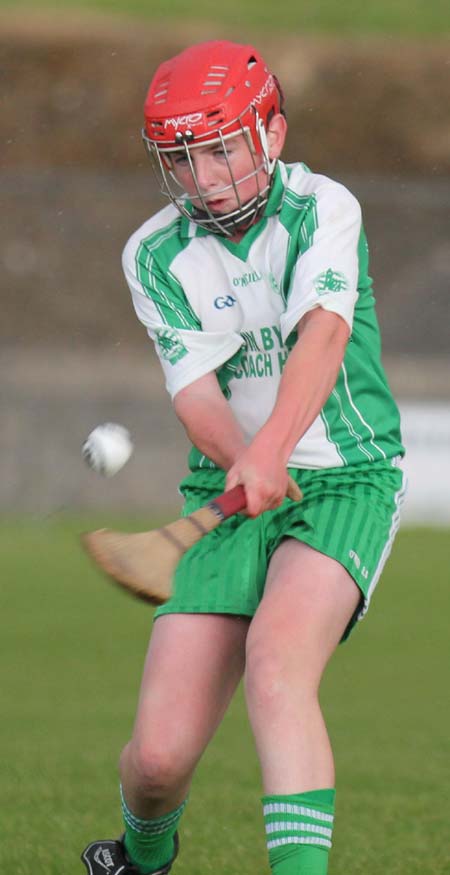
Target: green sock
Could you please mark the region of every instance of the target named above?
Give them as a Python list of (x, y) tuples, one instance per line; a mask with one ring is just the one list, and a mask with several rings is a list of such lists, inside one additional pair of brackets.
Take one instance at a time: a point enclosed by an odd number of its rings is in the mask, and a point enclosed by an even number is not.
[(328, 853), (330, 848), (334, 815), (335, 789), (324, 789), (291, 795), (263, 796), (263, 808), (270, 864), (273, 875), (326, 875), (328, 868)]
[(187, 802), (187, 799), (175, 810), (165, 815), (149, 820), (139, 818), (132, 814), (124, 798), (122, 789), (120, 787), (122, 807), (122, 812), (125, 825), (125, 837), (124, 841), (127, 854), (132, 862), (143, 875), (148, 875), (168, 863), (174, 854), (174, 836), (180, 819)]

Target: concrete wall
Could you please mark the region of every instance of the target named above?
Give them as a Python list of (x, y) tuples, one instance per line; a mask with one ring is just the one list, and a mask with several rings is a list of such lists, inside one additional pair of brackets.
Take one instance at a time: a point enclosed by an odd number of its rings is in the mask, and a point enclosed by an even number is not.
[[(149, 346), (144, 357), (120, 349), (113, 354), (88, 352), (83, 357), (77, 353), (31, 350), (26, 353), (11, 352), (0, 354), (2, 425), (0, 435), (0, 513), (29, 513), (39, 518), (63, 512), (92, 511), (113, 515), (121, 513), (175, 513), (181, 506), (176, 484), (186, 472), (187, 439), (172, 410), (155, 357)], [(420, 366), (388, 360), (386, 364), (389, 377), (403, 412), (404, 437), (408, 450), (406, 464), (410, 487), (404, 513), (404, 522), (450, 525), (450, 466), (448, 450), (450, 443), (450, 398), (442, 392), (440, 399), (432, 400), (427, 388), (443, 370), (440, 359)], [(130, 428), (135, 444), (134, 456), (114, 478), (105, 479), (89, 470), (81, 458), (81, 444), (92, 428), (104, 421), (120, 422)]]

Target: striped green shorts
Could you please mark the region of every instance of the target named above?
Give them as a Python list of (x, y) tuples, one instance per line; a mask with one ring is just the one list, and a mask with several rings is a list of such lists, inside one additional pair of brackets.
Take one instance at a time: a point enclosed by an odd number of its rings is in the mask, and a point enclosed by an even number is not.
[[(288, 537), (297, 539), (340, 562), (348, 571), (361, 591), (361, 602), (344, 636), (348, 636), (355, 622), (365, 614), (398, 529), (401, 504), (405, 493), (404, 476), (396, 458), (341, 468), (321, 470), (290, 469), (290, 473), (302, 488), (303, 499), (299, 504), (286, 499), (281, 506), (252, 520), (240, 514), (230, 518), (202, 539), (184, 555), (177, 568), (174, 581), (174, 593), (170, 601), (158, 608), (155, 616), (170, 613), (227, 613), (252, 617), (263, 596), (268, 565), (272, 555), (281, 542)], [(186, 499), (182, 515), (187, 515), (222, 492), (224, 487), (224, 474), (219, 469), (194, 471), (181, 482), (180, 490)]]

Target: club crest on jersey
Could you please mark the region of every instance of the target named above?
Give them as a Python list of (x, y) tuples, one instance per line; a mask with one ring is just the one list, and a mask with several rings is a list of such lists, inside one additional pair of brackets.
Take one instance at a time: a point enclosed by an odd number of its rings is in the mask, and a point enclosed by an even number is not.
[(175, 364), (189, 352), (183, 343), (180, 335), (175, 329), (169, 328), (156, 329), (157, 342), (162, 358), (166, 360), (173, 365)]
[(348, 290), (349, 286), (349, 281), (345, 275), (330, 268), (315, 277), (313, 282), (315, 290), (319, 296), (327, 293), (328, 292), (339, 292)]

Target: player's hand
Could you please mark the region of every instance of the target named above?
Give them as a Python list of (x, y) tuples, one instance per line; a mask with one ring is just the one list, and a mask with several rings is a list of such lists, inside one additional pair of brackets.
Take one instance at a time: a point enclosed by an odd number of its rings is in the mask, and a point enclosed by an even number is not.
[(285, 464), (279, 460), (260, 454), (250, 445), (228, 471), (226, 482), (226, 490), (230, 489), (240, 484), (244, 487), (247, 500), (246, 514), (253, 518), (263, 512), (280, 506), (286, 496), (288, 485), (288, 476)]

